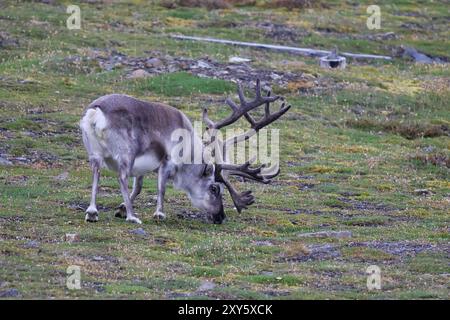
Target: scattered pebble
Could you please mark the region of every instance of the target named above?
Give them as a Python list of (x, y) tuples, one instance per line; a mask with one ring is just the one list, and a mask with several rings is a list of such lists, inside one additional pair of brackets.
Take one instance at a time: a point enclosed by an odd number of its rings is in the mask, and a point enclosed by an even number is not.
[(435, 151), (435, 147), (431, 146), (426, 146), (428, 147), (424, 147), (423, 150), (422, 148), (423, 152), (427, 153), (431, 153), (431, 152)]
[(201, 292), (208, 291), (209, 291), (215, 288), (216, 286), (213, 282), (209, 281), (203, 281), (199, 287), (197, 291)]
[(14, 289), (11, 289), (0, 291), (0, 298), (13, 297), (17, 297), (21, 296), (20, 292), (16, 289), (12, 288)]
[(54, 180), (64, 181), (65, 180), (69, 177), (69, 173), (66, 171), (54, 177)]
[(146, 237), (144, 236), (148, 236), (148, 234), (145, 230), (141, 228), (136, 228), (138, 229), (134, 229), (130, 231), (130, 233), (141, 236)]
[(25, 248), (38, 248), (40, 244), (38, 241), (33, 240), (26, 242), (24, 245)]
[(253, 244), (257, 246), (271, 246), (275, 245), (271, 242), (267, 240), (262, 240), (264, 241), (253, 241)]
[(12, 165), (12, 162), (8, 160), (1, 157), (0, 158), (0, 166), (8, 166)]
[(145, 66), (149, 68), (159, 67), (163, 65), (163, 61), (158, 58), (151, 58), (147, 60)]
[(411, 58), (417, 63), (429, 64), (432, 63), (443, 63), (443, 61), (439, 58), (433, 58), (423, 53), (422, 53), (411, 47), (404, 47), (403, 50), (403, 56), (406, 56)]
[(133, 79), (149, 77), (150, 75), (151, 74), (142, 69), (139, 69), (135, 70), (127, 77)]
[(431, 195), (433, 194), (431, 190), (425, 189), (415, 189), (414, 192), (416, 195)]
[(228, 61), (231, 63), (239, 63), (250, 62), (251, 60), (252, 59), (245, 58), (234, 56), (232, 57), (230, 57)]
[(65, 235), (65, 241), (70, 243), (77, 242), (81, 239), (80, 238), (78, 234), (74, 233), (68, 233), (66, 234)]
[(104, 261), (105, 259), (103, 257), (99, 256), (93, 256), (92, 260), (97, 261)]

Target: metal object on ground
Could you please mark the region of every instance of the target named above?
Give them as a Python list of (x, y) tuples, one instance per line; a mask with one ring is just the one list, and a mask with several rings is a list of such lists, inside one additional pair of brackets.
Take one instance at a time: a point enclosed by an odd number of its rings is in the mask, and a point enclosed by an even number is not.
[(335, 68), (344, 69), (346, 66), (346, 58), (338, 55), (337, 53), (337, 49), (335, 49), (328, 55), (320, 58), (319, 61), (321, 67), (324, 68)]
[[(267, 49), (290, 52), (307, 56), (323, 56), (327, 55), (331, 53), (330, 51), (305, 48), (292, 47), (288, 46), (276, 45), (256, 43), (249, 42), (235, 41), (220, 39), (200, 37), (179, 35), (171, 35), (171, 37), (176, 39), (209, 42), (242, 46)], [(358, 59), (377, 59), (390, 60), (393, 58), (389, 56), (376, 55), (368, 54), (359, 54), (346, 52), (342, 52), (341, 55), (346, 57)]]

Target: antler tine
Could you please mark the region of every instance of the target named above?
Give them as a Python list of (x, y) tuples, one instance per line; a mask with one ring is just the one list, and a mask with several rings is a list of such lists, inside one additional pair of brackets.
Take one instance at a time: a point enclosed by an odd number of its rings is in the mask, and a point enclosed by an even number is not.
[[(231, 108), (232, 113), (224, 119), (214, 122), (208, 117), (206, 108), (203, 112), (203, 119), (209, 129), (218, 130), (237, 121), (243, 116), (250, 123), (251, 129), (242, 134), (229, 138), (225, 141), (220, 140), (220, 147), (223, 152), (223, 156), (227, 154), (227, 147), (232, 144), (247, 140), (262, 128), (275, 121), (288, 111), (292, 107), (284, 102), (284, 98), (279, 96), (272, 96), (270, 90), (263, 96), (261, 92), (261, 81), (257, 78), (255, 98), (247, 102), (241, 82), (237, 84), (237, 91), (239, 99), (239, 104), (235, 103), (232, 99), (228, 98), (224, 102)], [(224, 184), (228, 190), (231, 196), (236, 209), (240, 212), (255, 201), (254, 197), (250, 191), (239, 193), (226, 178), (230, 175), (240, 176), (260, 183), (267, 184), (280, 173), (279, 166), (275, 173), (264, 174), (263, 168), (267, 167), (264, 165), (251, 167), (251, 161), (248, 161), (241, 165), (234, 165), (223, 163), (216, 163), (215, 176), (215, 180)], [(260, 105), (265, 105), (264, 110), (264, 116), (260, 119), (256, 120), (248, 113)], [(270, 108), (270, 104), (279, 99), (283, 101), (278, 111), (271, 113)]]
[[(256, 122), (252, 125), (252, 130), (253, 128), (256, 132), (257, 131), (262, 128), (275, 121), (279, 118), (291, 108), (291, 105), (286, 105), (284, 101), (281, 106), (279, 111), (276, 112), (271, 114), (270, 111), (266, 111), (265, 115), (260, 121)], [(266, 104), (266, 110), (270, 108)]]
[(238, 94), (240, 102), (240, 107), (229, 98), (226, 99), (225, 102), (232, 110), (232, 114), (226, 118), (221, 120), (217, 122), (214, 122), (207, 117), (207, 111), (203, 110), (203, 119), (207, 126), (211, 129), (220, 129), (235, 122), (244, 115), (249, 122), (253, 125), (255, 122), (252, 117), (248, 115), (248, 112), (265, 103), (270, 103), (275, 101), (281, 98), (280, 96), (267, 96), (263, 97), (261, 94), (261, 86), (259, 78), (256, 82), (256, 95), (255, 99), (250, 102), (246, 101), (242, 86), (239, 82), (238, 85)]
[[(265, 109), (265, 115), (267, 118), (270, 114), (270, 103), (268, 102), (266, 102)], [(271, 93), (270, 89), (267, 93), (267, 97), (270, 97)]]
[(241, 165), (236, 165), (224, 164), (218, 165), (219, 170), (228, 170), (230, 175), (240, 176), (246, 178), (265, 184), (270, 183), (272, 178), (276, 177), (280, 172), (279, 167), (276, 173), (267, 175), (262, 175), (261, 170), (267, 166), (264, 164), (260, 166), (254, 167), (250, 167), (251, 163), (252, 162), (248, 161)]
[(203, 110), (202, 117), (204, 122), (207, 126), (209, 128), (214, 128), (215, 124), (214, 123), (211, 119), (210, 120), (208, 116), (208, 112), (207, 108), (203, 108)]
[(262, 176), (261, 171), (266, 165), (262, 165), (254, 168), (250, 167), (250, 161), (247, 161), (245, 164), (241, 165), (216, 164), (215, 176), (215, 180), (224, 184), (228, 190), (230, 194), (234, 204), (236, 208), (239, 213), (255, 202), (254, 197), (251, 191), (246, 191), (239, 193), (232, 185), (222, 174), (223, 170), (229, 171), (229, 174), (241, 176), (258, 182), (266, 184), (269, 183), (272, 178), (276, 176), (280, 173), (279, 167), (277, 171), (273, 174)]
[(228, 190), (230, 194), (234, 204), (238, 212), (241, 213), (242, 210), (253, 204), (255, 200), (253, 195), (251, 191), (246, 191), (239, 193), (232, 185), (228, 180), (223, 177), (222, 172), (220, 165), (216, 165), (215, 176), (215, 180), (224, 184)]

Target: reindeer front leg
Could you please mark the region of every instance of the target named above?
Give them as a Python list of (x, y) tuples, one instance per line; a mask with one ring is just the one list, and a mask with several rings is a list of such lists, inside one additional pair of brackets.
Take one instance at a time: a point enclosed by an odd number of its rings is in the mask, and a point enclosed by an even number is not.
[(155, 212), (153, 216), (156, 219), (165, 219), (165, 215), (163, 210), (164, 202), (164, 198), (167, 180), (168, 180), (170, 173), (170, 171), (168, 167), (167, 162), (162, 162), (158, 170), (158, 186), (157, 203), (157, 207)]

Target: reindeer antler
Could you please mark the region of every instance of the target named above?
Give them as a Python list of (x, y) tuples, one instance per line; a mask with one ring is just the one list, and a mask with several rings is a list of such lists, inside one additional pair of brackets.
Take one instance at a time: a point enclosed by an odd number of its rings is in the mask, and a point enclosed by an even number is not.
[[(209, 129), (218, 130), (235, 122), (243, 116), (249, 123), (251, 128), (246, 132), (240, 135), (229, 138), (225, 142), (219, 141), (223, 154), (226, 154), (227, 147), (232, 144), (247, 140), (262, 128), (275, 121), (290, 109), (290, 105), (286, 105), (282, 96), (271, 96), (270, 90), (265, 97), (261, 93), (261, 88), (260, 79), (256, 80), (256, 95), (254, 100), (250, 101), (246, 100), (241, 84), (238, 82), (238, 94), (240, 102), (239, 106), (228, 97), (225, 102), (233, 111), (227, 118), (214, 122), (209, 118), (206, 109), (203, 110), (203, 120)], [(221, 163), (216, 165), (215, 175), (216, 181), (224, 184), (227, 188), (239, 213), (250, 205), (254, 203), (254, 197), (250, 191), (239, 193), (224, 176), (229, 175), (235, 175), (250, 179), (265, 184), (269, 183), (271, 179), (279, 174), (279, 168), (276, 173), (267, 175), (262, 175), (262, 169), (266, 166), (250, 167), (251, 160), (241, 165), (234, 165)], [(248, 113), (261, 105), (265, 105), (264, 117), (257, 121)], [(270, 112), (270, 104), (278, 100), (283, 100), (279, 110), (273, 113)], [(222, 174), (225, 170), (226, 175)]]

